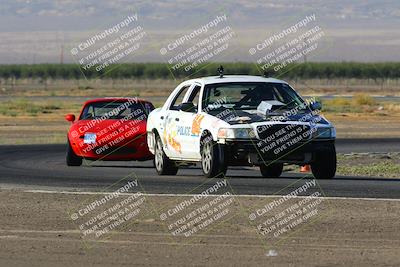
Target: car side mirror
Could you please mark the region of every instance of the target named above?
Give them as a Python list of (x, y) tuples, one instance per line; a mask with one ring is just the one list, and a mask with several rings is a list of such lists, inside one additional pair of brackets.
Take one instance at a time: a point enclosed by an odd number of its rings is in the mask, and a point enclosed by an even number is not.
[(70, 122), (74, 122), (75, 120), (75, 115), (73, 114), (67, 114), (66, 116), (65, 114), (65, 119)]
[(314, 102), (310, 103), (310, 105), (309, 106), (312, 111), (316, 110), (320, 110), (322, 109), (322, 105), (321, 102), (315, 101), (317, 102)]
[(189, 112), (195, 112), (195, 108), (196, 109), (193, 103), (191, 102), (184, 102), (186, 103), (181, 103), (179, 109), (180, 111)]

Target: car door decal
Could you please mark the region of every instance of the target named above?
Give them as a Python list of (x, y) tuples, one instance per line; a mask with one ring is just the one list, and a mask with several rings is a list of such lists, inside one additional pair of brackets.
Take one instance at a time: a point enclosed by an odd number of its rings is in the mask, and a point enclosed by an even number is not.
[[(166, 142), (166, 144), (169, 144), (173, 149), (179, 153), (181, 153), (181, 146), (180, 142), (178, 142), (176, 138), (177, 136), (177, 127), (176, 123), (174, 119), (168, 116), (166, 118), (166, 124), (164, 130), (164, 139)], [(167, 131), (168, 128), (168, 133)]]
[(194, 119), (192, 123), (191, 131), (192, 135), (192, 136), (196, 136), (200, 135), (200, 131), (201, 131), (200, 125), (203, 119), (204, 119), (204, 115), (202, 114), (197, 114)]

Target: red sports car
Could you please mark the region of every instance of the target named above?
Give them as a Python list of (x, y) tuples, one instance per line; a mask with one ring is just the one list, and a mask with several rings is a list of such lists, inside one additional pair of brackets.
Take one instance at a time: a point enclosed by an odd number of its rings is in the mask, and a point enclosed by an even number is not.
[(101, 98), (87, 101), (82, 108), (79, 118), (75, 122), (75, 117), (72, 113), (65, 116), (66, 120), (73, 123), (68, 133), (68, 145), (67, 149), (66, 162), (68, 166), (80, 166), (82, 163), (82, 159), (99, 160), (148, 160), (153, 158), (152, 154), (148, 150), (146, 134), (146, 125), (148, 114), (155, 108), (150, 102), (136, 98)]

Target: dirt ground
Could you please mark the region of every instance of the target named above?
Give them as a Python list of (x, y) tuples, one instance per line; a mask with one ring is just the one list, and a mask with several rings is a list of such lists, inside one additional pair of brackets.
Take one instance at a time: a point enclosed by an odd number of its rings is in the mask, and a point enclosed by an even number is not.
[(382, 177), (387, 178), (398, 178), (400, 171), (400, 153), (376, 153), (378, 154), (370, 153), (353, 153), (349, 154), (338, 154), (337, 175), (358, 176)]
[[(97, 200), (101, 200), (104, 195), (70, 194), (27, 192), (12, 190), (2, 190), (0, 194), (0, 266), (142, 266), (146, 265), (159, 266), (208, 266), (212, 265), (227, 266), (400, 266), (400, 200), (312, 199), (315, 205), (311, 205), (316, 214), (280, 235), (260, 231), (258, 226), (267, 219), (279, 217), (281, 221), (300, 211), (290, 208), (308, 198), (292, 198), (263, 214), (258, 214), (270, 204), (283, 198), (259, 197), (237, 197), (229, 195), (225, 198), (207, 197), (184, 209), (162, 220), (164, 212), (168, 213), (185, 201), (189, 201), (191, 197), (181, 197), (140, 195), (137, 199), (144, 198), (144, 202), (137, 206), (141, 212), (102, 236), (85, 235), (79, 225), (89, 221), (107, 207), (99, 206), (90, 213), (90, 218), (85, 215), (74, 220), (73, 214)], [(193, 215), (193, 211), (210, 203), (212, 199), (219, 199), (228, 212), (222, 219), (216, 220), (190, 236), (174, 235), (172, 230), (176, 224), (178, 217)], [(292, 211), (282, 216), (281, 212), (288, 208)], [(119, 197), (118, 201), (129, 199), (127, 195)], [(251, 221), (251, 215), (255, 213), (260, 216)], [(206, 211), (215, 209), (218, 203), (212, 202), (216, 205)]]
[(322, 114), (329, 120), (333, 123), (336, 128), (338, 138), (395, 138), (400, 136), (400, 113), (397, 112), (395, 113), (383, 116), (367, 114), (332, 114), (334, 113)]

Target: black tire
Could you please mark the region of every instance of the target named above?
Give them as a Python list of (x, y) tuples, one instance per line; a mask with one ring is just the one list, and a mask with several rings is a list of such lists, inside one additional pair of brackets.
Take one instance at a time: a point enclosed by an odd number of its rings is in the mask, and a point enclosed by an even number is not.
[(276, 178), (280, 177), (283, 171), (283, 163), (277, 163), (273, 164), (264, 164), (260, 165), (260, 171), (263, 177), (268, 178)]
[(201, 141), (201, 164), (204, 175), (208, 178), (212, 178), (215, 177), (220, 178), (224, 177), (227, 171), (227, 165), (225, 157), (225, 154), (223, 146), (213, 141), (211, 135), (206, 135)]
[(71, 146), (69, 141), (68, 139), (67, 149), (66, 158), (66, 162), (67, 166), (81, 166), (82, 164), (82, 157), (76, 155)]
[(314, 162), (309, 165), (311, 165), (311, 169), (313, 174), (316, 179), (330, 179), (334, 177), (335, 176), (337, 163), (336, 152), (334, 144), (332, 144), (322, 151), (316, 153), (315, 161)]
[(178, 171), (179, 168), (177, 166), (174, 161), (170, 160), (164, 152), (162, 143), (161, 138), (157, 135), (155, 135), (156, 141), (155, 139), (155, 144), (154, 151), (155, 149), (154, 165), (158, 174), (161, 175), (176, 175)]

